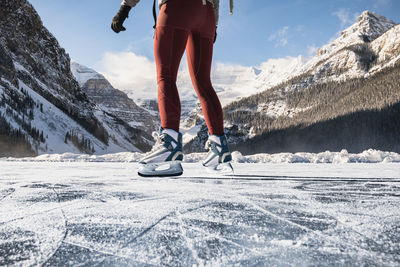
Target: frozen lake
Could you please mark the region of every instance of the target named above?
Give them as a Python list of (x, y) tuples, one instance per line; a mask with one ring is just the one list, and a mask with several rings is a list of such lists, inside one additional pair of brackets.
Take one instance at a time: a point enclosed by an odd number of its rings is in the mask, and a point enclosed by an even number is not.
[(136, 175), (137, 163), (78, 162), (24, 162), (0, 161), (0, 265), (32, 265), (55, 266), (67, 265), (150, 266), (234, 265), (257, 266), (361, 265), (398, 266), (400, 261), (400, 163), (360, 164), (234, 164), (236, 175), (226, 179), (219, 179), (205, 174), (199, 163), (184, 163), (184, 176), (177, 178), (141, 178)]

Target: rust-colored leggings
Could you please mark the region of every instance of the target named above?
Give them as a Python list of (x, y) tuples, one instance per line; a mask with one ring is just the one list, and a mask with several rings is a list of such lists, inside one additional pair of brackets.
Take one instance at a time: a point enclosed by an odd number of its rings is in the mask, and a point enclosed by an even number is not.
[(189, 70), (192, 82), (201, 104), (206, 123), (210, 134), (223, 135), (223, 115), (221, 105), (217, 95), (211, 83), (210, 77), (215, 29), (215, 19), (213, 5), (207, 1), (205, 6), (202, 0), (168, 0), (161, 8), (157, 24), (154, 42), (154, 51), (157, 70), (158, 96), (158, 102), (161, 120), (161, 127), (172, 129), (179, 132), (179, 125), (181, 112), (181, 108), (179, 96), (176, 84), (178, 69), (183, 54), (186, 48), (187, 59)]

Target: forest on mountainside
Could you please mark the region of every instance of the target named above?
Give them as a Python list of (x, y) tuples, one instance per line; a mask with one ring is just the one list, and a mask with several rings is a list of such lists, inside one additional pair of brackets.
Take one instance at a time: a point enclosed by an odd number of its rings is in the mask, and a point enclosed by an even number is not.
[(400, 152), (400, 102), (379, 110), (359, 111), (335, 118), (305, 126), (303, 125), (291, 126), (285, 129), (275, 130), (270, 131), (232, 147), (233, 150), (240, 150), (243, 154), (266, 153), (293, 152), (322, 152), (327, 150), (332, 151), (338, 151), (345, 149), (352, 153), (359, 153), (368, 149), (376, 149), (386, 151)]

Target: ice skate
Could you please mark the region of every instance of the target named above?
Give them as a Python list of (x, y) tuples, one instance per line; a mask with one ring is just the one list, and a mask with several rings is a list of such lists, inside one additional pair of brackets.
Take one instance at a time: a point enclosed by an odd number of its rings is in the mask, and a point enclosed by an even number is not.
[(205, 159), (202, 163), (205, 168), (206, 166), (207, 172), (219, 175), (230, 175), (234, 173), (233, 168), (230, 162), (232, 159), (227, 142), (225, 135), (220, 136), (212, 135), (207, 140), (205, 148), (210, 150), (209, 151)]
[(138, 171), (138, 175), (146, 177), (154, 177), (177, 176), (181, 175), (183, 171), (181, 164), (182, 159), (183, 161), (182, 144), (182, 134), (170, 129), (166, 129), (164, 130), (160, 129), (158, 133), (157, 132), (153, 133), (153, 137), (156, 139), (156, 143), (153, 147), (151, 151), (139, 162), (141, 166)]

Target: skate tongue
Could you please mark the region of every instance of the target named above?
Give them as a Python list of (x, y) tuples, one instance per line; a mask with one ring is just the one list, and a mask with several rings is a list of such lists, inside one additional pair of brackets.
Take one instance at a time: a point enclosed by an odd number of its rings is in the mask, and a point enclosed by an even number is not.
[(161, 132), (164, 133), (165, 133), (172, 137), (175, 141), (179, 141), (178, 140), (179, 133), (174, 130), (170, 129), (165, 129)]
[(218, 145), (222, 145), (221, 144), (220, 138), (216, 135), (210, 135), (209, 137), (209, 141), (210, 140), (218, 144)]

